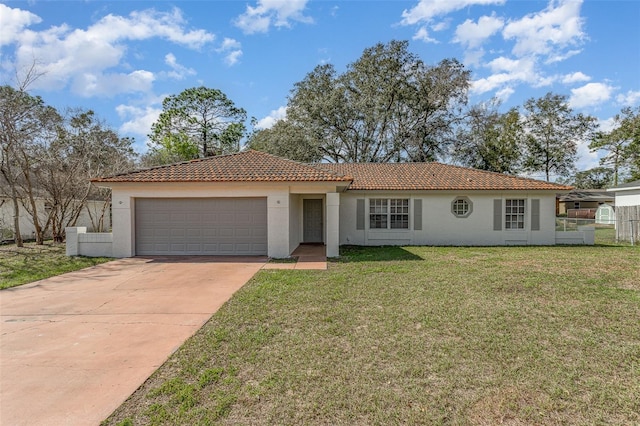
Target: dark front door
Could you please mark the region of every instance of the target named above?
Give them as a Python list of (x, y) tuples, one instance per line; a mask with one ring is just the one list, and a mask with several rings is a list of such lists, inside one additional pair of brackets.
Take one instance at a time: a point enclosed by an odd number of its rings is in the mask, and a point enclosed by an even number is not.
[(323, 203), (322, 199), (303, 199), (303, 242), (308, 243), (323, 243)]

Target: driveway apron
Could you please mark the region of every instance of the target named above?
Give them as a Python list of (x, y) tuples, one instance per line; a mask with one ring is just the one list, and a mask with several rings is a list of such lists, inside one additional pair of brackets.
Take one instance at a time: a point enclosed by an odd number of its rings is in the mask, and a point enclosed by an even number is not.
[(22, 286), (0, 291), (0, 425), (96, 425), (106, 418), (157, 369), (187, 338), (191, 336), (241, 287), (264, 265), (266, 258), (246, 257), (158, 257), (122, 259)]

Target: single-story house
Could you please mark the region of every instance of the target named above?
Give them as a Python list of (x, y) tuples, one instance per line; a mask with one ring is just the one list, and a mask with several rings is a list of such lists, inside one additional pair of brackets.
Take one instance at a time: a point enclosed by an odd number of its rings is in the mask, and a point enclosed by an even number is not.
[(557, 215), (565, 215), (572, 217), (594, 219), (597, 210), (599, 206), (604, 204), (615, 205), (615, 195), (603, 189), (575, 189), (567, 193), (558, 194)]
[(340, 245), (551, 245), (564, 241), (556, 239), (555, 206), (557, 193), (572, 190), (569, 186), (438, 163), (303, 164), (254, 150), (151, 168), (94, 180), (95, 185), (112, 188), (112, 253), (115, 258), (143, 255), (266, 255), (276, 258), (288, 257), (301, 243), (324, 243), (329, 257), (337, 256)]
[(616, 207), (615, 211), (616, 219), (616, 238), (620, 240), (629, 240), (637, 242), (640, 240), (640, 180), (635, 180), (607, 190), (615, 193), (615, 201)]

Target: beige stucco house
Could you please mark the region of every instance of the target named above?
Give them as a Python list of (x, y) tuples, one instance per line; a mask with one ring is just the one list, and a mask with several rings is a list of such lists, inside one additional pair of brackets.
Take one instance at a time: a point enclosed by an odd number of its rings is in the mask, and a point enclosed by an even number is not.
[(571, 190), (568, 186), (524, 178), (437, 163), (304, 164), (252, 150), (153, 168), (95, 180), (94, 184), (112, 188), (112, 234), (111, 253), (115, 258), (142, 255), (267, 255), (274, 258), (287, 257), (302, 243), (325, 244), (328, 256), (338, 256), (339, 245), (551, 245), (570, 242), (571, 238), (559, 240), (555, 230), (555, 202), (557, 193)]

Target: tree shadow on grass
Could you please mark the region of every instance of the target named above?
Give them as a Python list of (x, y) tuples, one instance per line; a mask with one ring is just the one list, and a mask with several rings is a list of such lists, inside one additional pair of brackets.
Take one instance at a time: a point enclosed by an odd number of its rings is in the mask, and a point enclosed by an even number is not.
[(340, 246), (340, 257), (334, 261), (343, 263), (354, 262), (388, 261), (408, 260), (423, 260), (423, 258), (399, 246), (378, 246), (374, 247), (356, 246)]

